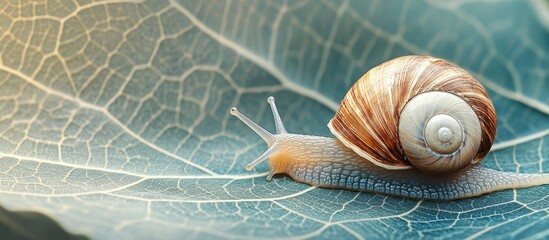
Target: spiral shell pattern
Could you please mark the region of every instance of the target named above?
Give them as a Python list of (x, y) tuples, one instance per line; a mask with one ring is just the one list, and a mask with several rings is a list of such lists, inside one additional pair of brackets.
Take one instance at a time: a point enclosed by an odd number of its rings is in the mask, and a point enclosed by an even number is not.
[[(464, 70), (444, 60), (427, 56), (404, 56), (386, 62), (370, 70), (356, 82), (343, 99), (337, 112), (328, 125), (332, 133), (346, 146), (350, 148), (359, 155), (379, 166), (389, 169), (407, 169), (413, 165), (403, 148), (399, 139), (399, 124), (402, 112), (408, 102), (417, 95), (428, 92), (435, 91), (448, 93), (456, 96), (465, 101), (476, 115), (480, 128), (480, 144), (477, 144), (476, 149), (462, 151), (474, 151), (467, 163), (476, 163), (483, 159), (490, 149), (493, 143), (496, 130), (497, 121), (494, 107), (485, 90), (480, 83)], [(439, 170), (420, 169), (431, 173), (455, 171), (457, 169), (444, 167)], [(441, 140), (446, 141), (446, 130), (437, 131)], [(423, 141), (419, 147), (430, 147), (428, 141)], [(454, 152), (443, 150), (442, 155), (454, 155)], [(466, 136), (472, 132), (463, 132), (463, 141), (468, 141)], [(463, 143), (456, 143), (458, 148), (465, 147)], [(460, 164), (458, 168), (462, 168), (469, 164)]]
[(398, 128), (399, 141), (408, 161), (415, 167), (425, 172), (441, 174), (454, 172), (467, 166), (471, 163), (478, 151), (480, 144), (481, 129), (479, 119), (468, 103), (459, 97), (451, 93), (436, 91), (430, 91), (416, 95), (410, 100), (401, 112)]

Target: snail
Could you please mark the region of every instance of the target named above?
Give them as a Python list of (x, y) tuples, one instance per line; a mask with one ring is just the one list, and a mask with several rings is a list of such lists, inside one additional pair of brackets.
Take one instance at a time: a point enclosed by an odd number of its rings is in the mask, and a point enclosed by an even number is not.
[(549, 174), (527, 174), (503, 172), (483, 167), (479, 163), (488, 153), (493, 143), (497, 124), (495, 109), (486, 91), (478, 81), (463, 69), (442, 59), (426, 56), (404, 56), (386, 62), (370, 70), (356, 82), (345, 96), (333, 118), (329, 121), (328, 126), (335, 138), (287, 133), (272, 96), (267, 100), (271, 108), (277, 133), (272, 134), (248, 118), (233, 107), (230, 112), (258, 134), (268, 144), (268, 149), (255, 160), (245, 167), (250, 170), (269, 158), (270, 171), (266, 177), (269, 182), (276, 173), (285, 173), (295, 180), (315, 186), (372, 192), (417, 199), (446, 200), (466, 198), (500, 190), (549, 184)]

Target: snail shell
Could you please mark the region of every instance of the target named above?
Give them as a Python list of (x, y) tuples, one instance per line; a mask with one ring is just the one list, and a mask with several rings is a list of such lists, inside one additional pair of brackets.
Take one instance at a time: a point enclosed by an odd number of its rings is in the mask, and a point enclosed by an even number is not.
[(356, 82), (343, 99), (338, 110), (328, 126), (339, 141), (359, 155), (377, 165), (389, 169), (407, 169), (413, 166), (426, 173), (437, 174), (455, 172), (483, 159), (490, 149), (494, 140), (497, 119), (494, 107), (485, 90), (477, 80), (464, 70), (444, 60), (427, 56), (404, 56), (384, 63), (370, 70)]

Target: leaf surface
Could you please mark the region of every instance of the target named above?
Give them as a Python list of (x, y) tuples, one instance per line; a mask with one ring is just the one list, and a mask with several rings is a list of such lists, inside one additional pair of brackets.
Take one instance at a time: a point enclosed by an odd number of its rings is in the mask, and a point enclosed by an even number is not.
[(273, 94), (289, 132), (331, 136), (326, 126), (348, 88), (369, 69), (394, 57), (413, 54), (431, 55), (448, 59), (473, 73), (488, 90), (498, 113), (498, 130), (493, 150), (481, 164), (504, 172), (549, 173), (549, 31), (544, 27), (542, 3), (474, 1), (464, 3), (431, 1), (370, 2), (360, 1), (153, 1), (84, 1), (52, 0), (33, 3), (0, 2), (0, 201), (6, 208), (44, 211), (69, 230), (99, 239), (200, 238), (354, 238), (358, 239), (417, 238), (527, 238), (540, 239), (549, 237), (549, 186), (504, 191), (469, 199), (446, 202), (419, 201), (368, 193), (316, 188), (279, 176), (269, 183), (265, 179), (268, 169), (265, 163), (249, 173), (243, 167), (267, 148), (258, 137), (227, 112), (234, 105), (272, 132), (275, 127), (265, 99)]

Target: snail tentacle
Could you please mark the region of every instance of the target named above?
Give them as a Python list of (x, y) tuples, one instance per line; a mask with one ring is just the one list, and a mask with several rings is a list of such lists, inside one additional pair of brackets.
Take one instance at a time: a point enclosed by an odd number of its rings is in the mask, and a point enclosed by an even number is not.
[(270, 146), (274, 143), (274, 138), (273, 134), (266, 130), (250, 119), (241, 113), (240, 113), (236, 107), (232, 107), (229, 113), (236, 117), (244, 123), (258, 135)]
[(271, 108), (275, 124), (277, 134), (283, 134), (288, 133), (285, 128), (282, 120), (277, 109), (274, 97), (273, 96), (269, 96), (267, 100)]
[[(239, 119), (260, 136), (267, 144), (269, 146), (268, 149), (253, 161), (246, 165), (246, 170), (250, 171), (258, 165), (268, 159), (278, 150), (279, 146), (277, 139), (277, 136), (289, 135), (286, 130), (284, 126), (283, 122), (277, 109), (274, 97), (270, 96), (267, 100), (271, 108), (275, 124), (276, 130), (276, 134), (273, 134), (263, 128), (240, 112), (238, 110), (236, 107), (231, 108), (230, 113), (235, 116)], [(269, 182), (271, 180), (273, 175), (277, 173), (274, 167), (271, 167), (270, 171), (266, 178)]]
[(272, 145), (269, 148), (255, 160), (246, 165), (246, 170), (250, 171), (251, 170), (256, 166), (262, 162), (268, 159), (277, 149), (277, 145), (276, 143)]
[(267, 181), (271, 181), (273, 176), (276, 174), (276, 170), (275, 172), (274, 168), (271, 168), (266, 178)]

